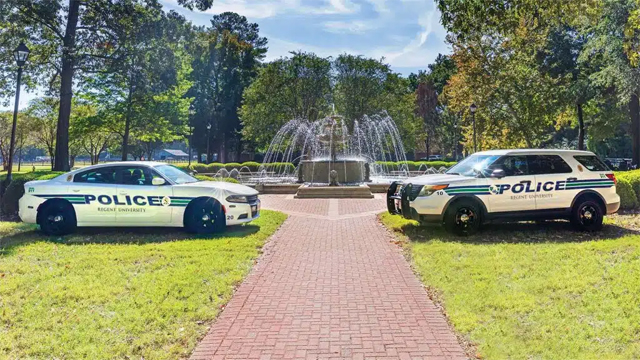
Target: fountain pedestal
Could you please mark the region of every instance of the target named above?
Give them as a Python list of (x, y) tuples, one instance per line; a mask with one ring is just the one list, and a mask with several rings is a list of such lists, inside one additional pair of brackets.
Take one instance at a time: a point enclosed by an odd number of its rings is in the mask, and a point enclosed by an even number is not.
[(331, 161), (329, 160), (307, 160), (301, 161), (299, 170), (305, 183), (313, 183), (328, 184), (331, 182), (330, 173), (334, 169), (337, 174), (337, 182), (340, 184), (354, 184), (364, 182), (365, 176), (365, 162), (360, 160)]
[(352, 198), (369, 199), (374, 198), (370, 188), (365, 184), (354, 186), (311, 186), (310, 184), (306, 184), (299, 187), (297, 192), (294, 198), (299, 199), (322, 198)]

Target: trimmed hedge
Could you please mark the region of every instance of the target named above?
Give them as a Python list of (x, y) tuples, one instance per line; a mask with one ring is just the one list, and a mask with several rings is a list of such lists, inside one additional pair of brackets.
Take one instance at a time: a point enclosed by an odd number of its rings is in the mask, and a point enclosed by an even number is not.
[(407, 161), (406, 163), (402, 162), (392, 162), (376, 161), (376, 164), (399, 169), (402, 165), (407, 164), (409, 171), (413, 171), (426, 170), (426, 168), (432, 168), (439, 169), (442, 167), (448, 168), (458, 163), (457, 162), (435, 161)]
[(202, 181), (214, 181), (225, 182), (234, 183), (238, 184), (239, 182), (238, 180), (231, 178), (217, 178), (204, 175), (198, 175), (194, 176), (199, 180)]
[(621, 199), (621, 203), (620, 208), (624, 210), (630, 210), (640, 208), (640, 170), (632, 170), (634, 171), (615, 172), (616, 179), (618, 180), (616, 190)]
[[(254, 173), (259, 171), (263, 164), (255, 162), (246, 162), (244, 163), (228, 163), (224, 164), (220, 163), (202, 164), (192, 164), (191, 167), (187, 166), (178, 167), (186, 171), (190, 171), (194, 170), (200, 174), (216, 174), (219, 170), (224, 169), (230, 171), (234, 169), (246, 171), (244, 167), (248, 168), (250, 172)], [(291, 163), (284, 163), (277, 162), (273, 163), (265, 164), (265, 170), (269, 172), (284, 173), (293, 173), (295, 170), (295, 166)]]
[[(37, 171), (23, 174), (14, 174), (11, 182), (5, 191), (4, 195), (0, 200), (0, 214), (7, 216), (16, 216), (19, 209), (19, 200), (24, 194), (24, 186), (26, 182), (37, 180), (48, 180), (63, 174), (63, 172)], [(6, 178), (6, 174), (0, 177), (0, 181), (4, 182)]]

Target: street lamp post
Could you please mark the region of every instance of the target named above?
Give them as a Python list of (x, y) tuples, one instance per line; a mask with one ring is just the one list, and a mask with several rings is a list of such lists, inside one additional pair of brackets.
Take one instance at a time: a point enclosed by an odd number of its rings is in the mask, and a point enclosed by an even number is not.
[(473, 147), (474, 153), (477, 152), (477, 147), (476, 128), (475, 113), (477, 109), (477, 107), (473, 102), (470, 106), (470, 111), (472, 116), (473, 128)]
[(15, 147), (15, 140), (17, 124), (17, 119), (19, 103), (20, 88), (21, 84), (22, 68), (25, 64), (28, 58), (30, 52), (26, 45), (22, 41), (14, 51), (14, 58), (18, 66), (17, 80), (17, 84), (13, 119), (11, 137), (9, 154), (7, 175), (6, 180), (6, 185), (8, 186), (12, 179), (13, 156)]
[(193, 117), (195, 114), (195, 110), (192, 103), (189, 109), (189, 135), (188, 154), (189, 158), (188, 162), (188, 166), (190, 169), (192, 158), (192, 152), (193, 132), (193, 127), (192, 125)]
[(207, 164), (210, 164), (210, 133), (211, 125), (209, 122), (206, 127), (207, 129)]

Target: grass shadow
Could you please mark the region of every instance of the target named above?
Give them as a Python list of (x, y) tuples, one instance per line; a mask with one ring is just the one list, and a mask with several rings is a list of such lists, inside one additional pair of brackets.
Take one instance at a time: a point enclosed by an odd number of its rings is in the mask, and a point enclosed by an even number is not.
[(188, 233), (181, 228), (137, 227), (88, 227), (78, 228), (73, 234), (57, 237), (44, 235), (36, 226), (25, 226), (26, 229), (22, 229), (14, 233), (10, 233), (0, 237), (0, 255), (10, 255), (16, 248), (36, 242), (48, 242), (65, 245), (106, 244), (133, 244), (137, 245), (144, 244), (169, 242), (191, 240), (221, 240), (249, 236), (260, 231), (260, 226), (252, 224), (228, 226), (225, 232), (218, 234), (197, 235)]
[(631, 219), (632, 225), (627, 222), (624, 216), (618, 216), (612, 220), (608, 218), (601, 232), (588, 233), (574, 230), (568, 221), (523, 222), (513, 223), (499, 223), (485, 225), (477, 234), (470, 236), (459, 236), (448, 233), (441, 225), (430, 225), (422, 226), (413, 221), (394, 221), (393, 225), (384, 219), (381, 220), (393, 230), (400, 232), (413, 242), (425, 242), (436, 240), (447, 242), (457, 242), (469, 244), (514, 243), (575, 243), (599, 240), (609, 240), (631, 235), (640, 235), (640, 229), (635, 226), (639, 220)]

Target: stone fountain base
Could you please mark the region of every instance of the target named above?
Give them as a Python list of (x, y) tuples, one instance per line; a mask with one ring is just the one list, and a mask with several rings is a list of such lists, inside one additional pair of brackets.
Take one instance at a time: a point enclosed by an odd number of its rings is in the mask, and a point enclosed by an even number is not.
[(302, 180), (306, 183), (315, 183), (330, 184), (330, 171), (335, 170), (337, 174), (337, 180), (339, 184), (349, 183), (352, 184), (365, 182), (365, 162), (361, 160), (339, 160), (335, 161), (327, 160), (314, 160), (310, 161), (301, 161), (300, 166), (300, 170), (302, 174)]
[(369, 199), (374, 198), (370, 188), (365, 184), (353, 186), (311, 186), (310, 184), (306, 184), (299, 187), (297, 192), (294, 198), (299, 199), (322, 198), (352, 198)]

